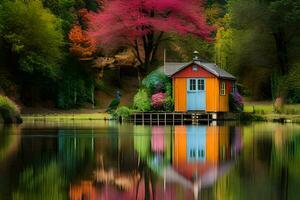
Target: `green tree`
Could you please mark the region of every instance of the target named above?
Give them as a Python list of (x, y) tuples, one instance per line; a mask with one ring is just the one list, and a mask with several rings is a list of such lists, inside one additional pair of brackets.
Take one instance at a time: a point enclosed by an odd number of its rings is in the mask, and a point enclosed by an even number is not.
[(1, 62), (8, 73), (12, 75), (13, 81), (18, 85), (18, 89), (23, 103), (32, 105), (39, 100), (49, 100), (53, 98), (57, 92), (55, 79), (56, 80), (60, 71), (60, 63), (64, 56), (62, 52), (64, 45), (64, 38), (61, 26), (61, 20), (51, 13), (50, 10), (44, 8), (40, 0), (35, 0), (23, 1), (21, 0), (16, 0), (12, 1), (5, 1), (1, 3), (0, 10), (0, 40), (2, 44), (1, 50), (4, 54), (2, 57)]
[(11, 51), (11, 53), (15, 55), (18, 60), (19, 69), (28, 73), (40, 73), (46, 76), (54, 77), (58, 71), (58, 62), (63, 57), (60, 49), (63, 45), (63, 36), (61, 30), (60, 20), (53, 15), (49, 10), (45, 9), (40, 1), (30, 1), (26, 2), (19, 0), (14, 1), (8, 1), (4, 3), (0, 9), (0, 24), (2, 25), (0, 30), (1, 38), (7, 44)]
[(300, 6), (300, 1), (289, 0), (285, 1), (281, 0), (266, 0), (262, 1), (254, 0), (230, 0), (227, 6), (227, 16), (226, 14), (222, 25), (218, 30), (216, 41), (216, 62), (220, 65), (238, 76), (242, 83), (248, 88), (250, 93), (255, 97), (266, 98), (275, 97), (281, 94), (279, 84), (285, 75), (289, 74), (291, 68), (300, 61), (296, 53), (299, 52), (299, 30), (300, 22), (299, 18)]

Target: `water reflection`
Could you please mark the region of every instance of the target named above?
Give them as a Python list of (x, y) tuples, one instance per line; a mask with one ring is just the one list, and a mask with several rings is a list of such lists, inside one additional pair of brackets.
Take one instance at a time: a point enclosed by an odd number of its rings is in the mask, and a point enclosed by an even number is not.
[(1, 127), (0, 136), (0, 199), (59, 199), (84, 200), (145, 199), (272, 199), (297, 199), (300, 182), (300, 126), (259, 123), (246, 126), (228, 125), (212, 126), (136, 126), (129, 124), (122, 125), (111, 123), (83, 126), (79, 125), (47, 124), (26, 123), (20, 127)]

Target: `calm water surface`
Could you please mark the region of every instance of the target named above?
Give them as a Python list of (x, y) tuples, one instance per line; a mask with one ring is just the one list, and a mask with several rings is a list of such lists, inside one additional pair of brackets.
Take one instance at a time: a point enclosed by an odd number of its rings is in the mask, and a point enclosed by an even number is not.
[(185, 199), (277, 199), (300, 199), (300, 125), (267, 123), (256, 123), (247, 125), (227, 124), (215, 126), (147, 126), (127, 124), (121, 125), (111, 122), (26, 122), (20, 126), (0, 127), (0, 199), (27, 200), (38, 200), (45, 199), (54, 200), (67, 199), (76, 200), (157, 199)]

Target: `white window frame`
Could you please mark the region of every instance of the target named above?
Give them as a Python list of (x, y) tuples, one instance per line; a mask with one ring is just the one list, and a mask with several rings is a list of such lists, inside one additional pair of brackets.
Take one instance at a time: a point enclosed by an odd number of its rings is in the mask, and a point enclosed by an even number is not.
[(226, 94), (226, 82), (225, 81), (221, 81), (220, 95), (223, 96), (227, 95)]

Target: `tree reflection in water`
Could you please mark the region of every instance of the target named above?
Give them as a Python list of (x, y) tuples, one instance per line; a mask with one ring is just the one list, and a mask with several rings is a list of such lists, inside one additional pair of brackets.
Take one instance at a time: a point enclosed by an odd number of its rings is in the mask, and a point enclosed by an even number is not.
[(300, 125), (284, 125), (269, 123), (255, 123), (244, 126), (152, 126), (141, 126), (128, 124), (118, 125), (114, 124), (102, 126), (97, 128), (55, 127), (31, 126), (28, 128), (7, 128), (2, 129), (0, 144), (0, 199), (59, 199), (84, 200), (147, 199), (186, 199), (297, 199), (300, 185)]

